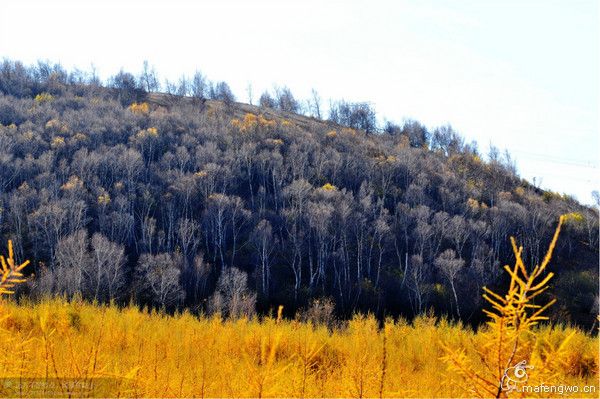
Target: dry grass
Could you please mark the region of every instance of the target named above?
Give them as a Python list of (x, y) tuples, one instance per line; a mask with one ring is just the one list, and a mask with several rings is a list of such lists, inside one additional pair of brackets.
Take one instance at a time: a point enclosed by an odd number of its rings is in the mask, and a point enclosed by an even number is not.
[[(440, 358), (444, 355), (443, 345), (461, 348), (474, 366), (484, 367), (477, 353), (485, 344), (485, 335), (460, 326), (430, 317), (420, 317), (412, 323), (388, 321), (381, 330), (373, 317), (356, 316), (346, 327), (329, 331), (326, 327), (278, 319), (223, 321), (218, 318), (197, 318), (187, 313), (171, 316), (144, 313), (133, 307), (122, 309), (54, 299), (35, 304), (2, 303), (1, 312), (4, 316), (0, 322), (3, 338), (0, 345), (0, 377), (69, 378), (82, 381), (103, 377), (115, 378), (115, 382), (105, 396), (186, 397), (443, 397), (470, 396), (460, 375), (449, 373)], [(549, 366), (555, 382), (578, 385), (597, 384), (597, 340), (574, 328), (541, 326), (535, 330), (541, 344), (533, 348), (532, 357), (544, 358), (545, 350), (573, 334), (560, 359), (554, 359)]]

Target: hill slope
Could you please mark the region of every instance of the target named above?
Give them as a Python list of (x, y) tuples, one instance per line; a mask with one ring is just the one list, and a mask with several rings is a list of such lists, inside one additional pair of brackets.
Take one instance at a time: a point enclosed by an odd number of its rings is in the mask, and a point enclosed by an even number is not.
[[(403, 314), (410, 317), (430, 309), (477, 323), (483, 285), (503, 285), (500, 266), (513, 261), (507, 237), (513, 234), (524, 247), (531, 266), (540, 260), (560, 213), (576, 213), (562, 234), (551, 269), (560, 271), (551, 294), (560, 300), (554, 310), (565, 320), (591, 327), (598, 279), (598, 212), (554, 193), (541, 192), (516, 176), (510, 163), (499, 158), (487, 163), (449, 129), (440, 129), (431, 135), (416, 121), (383, 133), (373, 134), (300, 115), (238, 103), (196, 99), (55, 81), (5, 83), (1, 83), (0, 112), (0, 225), (3, 236), (15, 240), (18, 257), (34, 259), (36, 278), (28, 290), (30, 295), (81, 293), (86, 299), (128, 301), (131, 296), (141, 303), (170, 308), (185, 306), (198, 310), (217, 310), (233, 314), (253, 311), (255, 300), (260, 312), (284, 303), (287, 313), (311, 304), (314, 299), (330, 298), (340, 316), (370, 310), (379, 316)], [(328, 300), (312, 304), (316, 312), (327, 308)]]

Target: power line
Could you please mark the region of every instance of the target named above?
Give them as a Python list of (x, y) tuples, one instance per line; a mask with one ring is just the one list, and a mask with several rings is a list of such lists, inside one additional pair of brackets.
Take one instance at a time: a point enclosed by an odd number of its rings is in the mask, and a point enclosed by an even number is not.
[(529, 157), (534, 158), (538, 158), (535, 160), (547, 161), (545, 162), (554, 163), (565, 164), (569, 165), (578, 166), (594, 169), (598, 168), (596, 162), (588, 160), (582, 161), (567, 158), (563, 158), (541, 154), (518, 150), (513, 150), (512, 152), (523, 154), (526, 156), (520, 158), (525, 158)]
[(563, 175), (552, 173), (543, 172), (543, 173), (532, 172), (527, 174), (536, 177), (543, 178), (547, 176), (550, 176), (563, 179), (576, 180), (588, 183), (592, 183), (598, 180), (584, 178), (570, 175)]

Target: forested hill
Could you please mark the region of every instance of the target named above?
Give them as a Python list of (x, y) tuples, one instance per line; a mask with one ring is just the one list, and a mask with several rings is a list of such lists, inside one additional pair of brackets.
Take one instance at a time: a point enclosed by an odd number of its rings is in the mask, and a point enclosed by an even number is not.
[(81, 295), (88, 300), (130, 302), (172, 309), (188, 307), (196, 311), (221, 311), (224, 315), (268, 311), (282, 304), (287, 315), (312, 304), (312, 312), (326, 311), (332, 302), (339, 317), (370, 310), (379, 316), (412, 315), (430, 310), (476, 323), (480, 317), (482, 286), (502, 286), (506, 278), (501, 266), (514, 260), (509, 240), (511, 234), (521, 243), (530, 266), (540, 261), (561, 214), (572, 213), (564, 227), (550, 267), (557, 275), (548, 294), (559, 300), (551, 309), (565, 321), (591, 327), (597, 306), (598, 264), (598, 212), (556, 193), (540, 191), (516, 175), (510, 158), (493, 153), (488, 162), (448, 126), (431, 132), (415, 121), (378, 130), (369, 105), (337, 102), (327, 120), (297, 114), (299, 105), (288, 90), (261, 97), (260, 107), (237, 103), (225, 83), (184, 86), (179, 95), (148, 93), (154, 87), (148, 78), (121, 73), (103, 88), (97, 80), (45, 67), (27, 68), (9, 61), (0, 66), (0, 224), (3, 242), (12, 238), (18, 259), (31, 259), (35, 276), (22, 294), (37, 297), (48, 294)]

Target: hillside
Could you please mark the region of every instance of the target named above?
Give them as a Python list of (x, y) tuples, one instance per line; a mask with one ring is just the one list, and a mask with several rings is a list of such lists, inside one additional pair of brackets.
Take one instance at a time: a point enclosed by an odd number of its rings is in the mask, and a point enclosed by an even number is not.
[(33, 259), (35, 279), (19, 294), (40, 297), (50, 294), (127, 304), (132, 298), (139, 304), (174, 309), (189, 308), (196, 312), (221, 311), (224, 315), (270, 311), (282, 303), (289, 317), (306, 306), (348, 317), (357, 311), (372, 312), (377, 316), (415, 316), (429, 310), (476, 324), (480, 321), (482, 287), (506, 284), (500, 266), (513, 261), (509, 235), (524, 245), (528, 267), (540, 262), (560, 214), (573, 213), (562, 234), (550, 269), (559, 272), (548, 295), (559, 299), (551, 311), (563, 321), (590, 328), (595, 321), (598, 279), (598, 212), (556, 193), (540, 191), (516, 175), (511, 160), (498, 155), (488, 161), (447, 126), (431, 132), (415, 121), (374, 133), (270, 107), (258, 107), (215, 96), (211, 99), (146, 92), (136, 85), (112, 84), (108, 88), (91, 81), (77, 81), (56, 73), (36, 74), (9, 63), (0, 72), (0, 230), (4, 239), (13, 239), (18, 259)]

